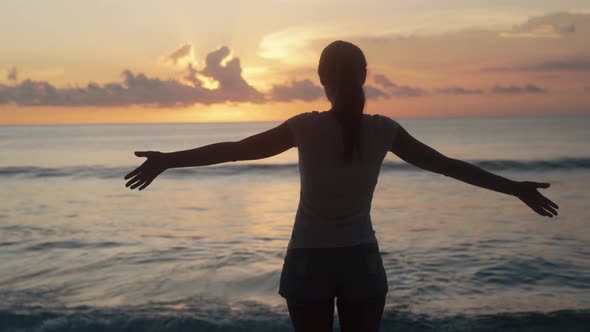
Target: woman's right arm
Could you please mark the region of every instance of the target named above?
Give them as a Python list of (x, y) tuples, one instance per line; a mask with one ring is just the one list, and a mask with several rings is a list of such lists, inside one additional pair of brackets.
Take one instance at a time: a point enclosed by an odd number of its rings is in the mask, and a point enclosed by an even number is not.
[(510, 195), (516, 196), (534, 211), (543, 216), (552, 217), (557, 214), (558, 206), (537, 191), (538, 188), (548, 188), (550, 183), (540, 183), (527, 181), (521, 182), (514, 181), (498, 175), (491, 173), (465, 161), (450, 158), (419, 141), (409, 134), (404, 128), (400, 126), (394, 139), (390, 150), (400, 158), (409, 163), (425, 170), (451, 177), (469, 184)]

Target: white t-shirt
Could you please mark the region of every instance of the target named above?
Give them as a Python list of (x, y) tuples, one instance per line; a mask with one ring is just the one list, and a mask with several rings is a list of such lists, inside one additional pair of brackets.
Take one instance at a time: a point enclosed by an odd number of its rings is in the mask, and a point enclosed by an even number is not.
[(291, 130), (298, 150), (301, 191), (299, 204), (288, 248), (311, 248), (352, 246), (364, 243), (377, 243), (370, 216), (371, 201), (383, 159), (391, 147), (399, 126), (397, 122), (385, 116), (364, 114), (360, 141), (361, 159), (353, 158), (353, 162), (345, 163), (343, 156), (342, 127), (330, 111), (320, 112), (315, 111), (300, 114), (287, 120), (287, 124)]

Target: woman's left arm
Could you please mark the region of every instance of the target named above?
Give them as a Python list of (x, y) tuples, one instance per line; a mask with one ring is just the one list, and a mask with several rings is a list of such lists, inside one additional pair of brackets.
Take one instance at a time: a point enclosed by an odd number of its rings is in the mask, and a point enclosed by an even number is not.
[(125, 180), (129, 179), (125, 186), (131, 189), (139, 188), (141, 190), (148, 186), (156, 177), (167, 169), (172, 168), (203, 166), (210, 165), (232, 161), (251, 160), (267, 158), (281, 153), (295, 146), (294, 137), (285, 122), (276, 127), (266, 131), (235, 142), (224, 142), (212, 144), (189, 150), (166, 153), (154, 151), (138, 151), (134, 154), (139, 157), (147, 157), (147, 161), (125, 176)]

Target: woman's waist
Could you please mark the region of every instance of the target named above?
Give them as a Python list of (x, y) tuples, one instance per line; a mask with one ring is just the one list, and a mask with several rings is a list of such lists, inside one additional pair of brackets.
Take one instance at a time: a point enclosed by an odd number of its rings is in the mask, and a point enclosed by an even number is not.
[(335, 206), (331, 208), (324, 207), (320, 208), (314, 206), (308, 202), (302, 199), (299, 204), (296, 215), (296, 222), (308, 223), (312, 223), (315, 225), (326, 225), (343, 224), (363, 222), (370, 222), (370, 204), (355, 207), (342, 203), (339, 207)]
[(367, 243), (362, 243), (354, 245), (334, 247), (327, 247), (305, 248), (290, 248), (287, 250), (287, 254), (290, 255), (311, 254), (318, 255), (349, 255), (360, 254), (375, 253), (379, 253), (379, 246), (377, 242), (371, 242)]
[(299, 218), (294, 223), (291, 237), (288, 248), (323, 248), (344, 247), (353, 246), (365, 243), (376, 243), (377, 241), (370, 219), (366, 218), (354, 222), (342, 223), (326, 223), (306, 220)]

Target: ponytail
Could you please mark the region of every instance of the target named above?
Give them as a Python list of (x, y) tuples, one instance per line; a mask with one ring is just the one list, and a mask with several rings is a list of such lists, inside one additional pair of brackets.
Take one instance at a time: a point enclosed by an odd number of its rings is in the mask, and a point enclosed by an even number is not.
[(333, 113), (342, 127), (342, 139), (344, 147), (343, 159), (348, 162), (352, 161), (354, 152), (356, 149), (359, 159), (361, 155), (360, 142), (362, 127), (362, 116), (365, 104), (365, 96), (363, 88), (358, 80), (348, 75), (346, 80), (341, 81), (337, 89), (335, 99), (333, 105)]
[(334, 88), (334, 96), (330, 100), (332, 104), (332, 113), (341, 125), (342, 129), (343, 153), (344, 160), (348, 162), (352, 161), (355, 149), (359, 160), (361, 156), (360, 141), (361, 137), (363, 113), (365, 104), (365, 97), (363, 86), (366, 76), (366, 60), (361, 49), (351, 43), (338, 40), (328, 45), (322, 52), (318, 68), (318, 72), (322, 85)]

